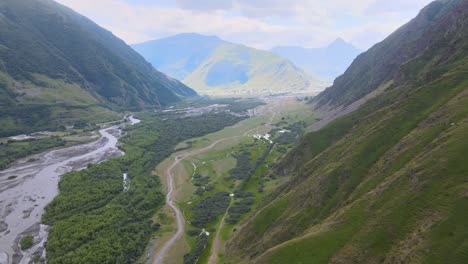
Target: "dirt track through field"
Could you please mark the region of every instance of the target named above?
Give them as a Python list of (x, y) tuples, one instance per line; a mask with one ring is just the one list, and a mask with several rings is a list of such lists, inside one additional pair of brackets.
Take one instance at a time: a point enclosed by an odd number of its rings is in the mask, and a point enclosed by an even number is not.
[[(249, 130), (245, 132), (241, 135), (223, 138), (213, 142), (213, 143), (208, 146), (177, 155), (170, 166), (165, 171), (163, 176), (165, 177), (167, 181), (168, 191), (166, 195), (166, 204), (175, 212), (177, 226), (177, 230), (164, 245), (159, 251), (154, 253), (151, 263), (154, 264), (162, 264), (164, 263), (170, 249), (183, 234), (184, 230), (184, 217), (180, 209), (176, 206), (174, 202), (176, 194), (174, 191), (175, 188), (174, 183), (174, 174), (173, 170), (180, 164), (180, 162), (189, 157), (210, 151), (213, 148), (220, 143), (229, 140), (246, 136), (251, 136), (251, 133), (256, 134), (264, 127), (271, 128), (272, 125), (277, 114), (274, 107), (270, 105), (265, 108), (263, 115), (270, 113), (270, 119), (265, 123)], [(216, 232), (211, 252), (209, 259), (209, 263), (212, 264), (217, 263), (218, 259), (218, 254), (221, 242), (220, 239), (220, 231), (224, 225), (224, 221), (227, 214), (227, 210)]]
[(168, 186), (168, 191), (166, 197), (166, 203), (174, 212), (176, 216), (177, 230), (175, 234), (170, 238), (156, 255), (155, 255), (153, 263), (156, 264), (162, 264), (165, 256), (173, 244), (182, 236), (184, 228), (184, 218), (181, 211), (174, 203), (174, 175), (173, 171), (176, 166), (180, 164), (181, 161), (191, 156), (199, 154), (206, 152), (210, 150), (218, 144), (224, 141), (232, 139), (242, 137), (240, 136), (236, 136), (218, 140), (214, 142), (210, 145), (206, 147), (202, 148), (186, 153), (176, 156), (173, 162), (169, 168), (165, 172), (165, 176), (167, 180)]

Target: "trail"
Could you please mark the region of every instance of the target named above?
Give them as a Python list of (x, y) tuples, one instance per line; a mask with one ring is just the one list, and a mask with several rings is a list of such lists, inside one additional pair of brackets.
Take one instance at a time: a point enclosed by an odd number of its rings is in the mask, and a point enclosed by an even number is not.
[(184, 218), (181, 211), (177, 207), (174, 203), (173, 197), (174, 189), (174, 178), (173, 169), (183, 160), (191, 156), (203, 153), (210, 150), (214, 147), (221, 142), (226, 141), (232, 139), (242, 137), (240, 136), (235, 136), (217, 140), (210, 145), (187, 153), (176, 156), (173, 163), (171, 165), (165, 172), (166, 177), (168, 184), (168, 192), (166, 196), (166, 204), (175, 212), (177, 225), (177, 230), (175, 234), (169, 239), (155, 257), (153, 263), (156, 264), (162, 264), (165, 256), (168, 251), (177, 240), (183, 234), (184, 226)]
[[(257, 131), (263, 127), (268, 127), (270, 128), (273, 121), (277, 114), (272, 107), (268, 107), (266, 113), (271, 113), (271, 116), (267, 123), (248, 130), (241, 135), (225, 138), (214, 141), (211, 145), (189, 152), (176, 156), (172, 164), (165, 172), (168, 185), (168, 191), (166, 197), (166, 203), (174, 212), (176, 216), (177, 228), (176, 232), (165, 244), (153, 258), (153, 264), (162, 264), (167, 253), (176, 241), (182, 236), (184, 229), (184, 218), (182, 213), (174, 203), (174, 176), (173, 169), (179, 165), (181, 161), (191, 156), (203, 153), (209, 151), (218, 144), (224, 141), (247, 136), (253, 131)], [(227, 214), (227, 210), (216, 233), (215, 241), (216, 247), (212, 252), (209, 263), (216, 263), (220, 242), (220, 238), (219, 230), (223, 227), (225, 218)], [(215, 262), (211, 262), (213, 257)]]
[(218, 254), (220, 246), (220, 233), (223, 227), (224, 227), (225, 219), (227, 216), (230, 208), (232, 204), (232, 199), (231, 197), (231, 202), (224, 215), (219, 225), (216, 230), (216, 234), (214, 239), (213, 241), (213, 245), (211, 250), (211, 254), (208, 261), (208, 264), (217, 264), (218, 262)]

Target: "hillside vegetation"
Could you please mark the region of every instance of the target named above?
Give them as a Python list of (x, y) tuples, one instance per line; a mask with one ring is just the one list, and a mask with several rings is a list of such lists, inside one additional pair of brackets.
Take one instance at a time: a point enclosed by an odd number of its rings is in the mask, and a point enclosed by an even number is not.
[[(142, 123), (124, 128), (126, 135), (121, 139), (124, 156), (94, 165), (90, 165), (87, 169), (65, 174), (59, 184), (60, 194), (47, 206), (42, 219), (44, 223), (51, 226), (46, 248), (48, 263), (134, 263), (141, 255), (153, 232), (158, 229), (159, 223), (150, 220), (164, 202), (164, 196), (161, 190), (159, 178), (151, 172), (156, 165), (175, 151), (176, 145), (182, 141), (217, 131), (243, 120), (245, 116), (235, 116), (225, 112), (204, 114), (199, 116), (187, 117), (182, 115), (145, 112), (139, 114)], [(122, 173), (128, 173), (129, 184), (127, 189), (123, 188)]]
[[(352, 113), (336, 120), (320, 130), (307, 135), (300, 145), (287, 155), (272, 173), (276, 176), (288, 176), (292, 179), (270, 195), (263, 203), (262, 208), (249, 219), (230, 241), (227, 250), (232, 263), (244, 262), (253, 263), (466, 263), (468, 259), (468, 227), (466, 222), (468, 203), (467, 183), (468, 166), (465, 160), (468, 154), (466, 135), (468, 128), (468, 18), (468, 1), (435, 1), (422, 10), (416, 18), (381, 43), (359, 57), (334, 86), (320, 95), (318, 101), (323, 104), (337, 105), (350, 103), (388, 81), (394, 81), (393, 85)], [(365, 74), (359, 70), (368, 69), (371, 58), (380, 58), (381, 67), (377, 65)], [(418, 29), (405, 39), (395, 39), (409, 29)], [(399, 64), (390, 66), (391, 62), (397, 62), (386, 53), (398, 54)], [(346, 80), (348, 86), (340, 86)]]
[(0, 136), (33, 130), (57, 128), (59, 122), (76, 120), (88, 116), (95, 116), (98, 121), (116, 117), (106, 109), (121, 110), (135, 110), (147, 107), (158, 107), (180, 100), (180, 96), (191, 96), (196, 94), (193, 90), (157, 71), (138, 54), (110, 32), (100, 27), (88, 19), (51, 0), (2, 0), (0, 6)]
[(268, 52), (255, 49), (244, 46), (232, 44), (226, 44), (218, 47), (209, 58), (202, 63), (189, 75), (183, 79), (184, 83), (192, 87), (197, 91), (210, 94), (223, 93), (229, 92), (234, 93), (281, 93), (295, 91), (309, 91), (317, 88), (318, 82), (315, 81), (302, 70), (287, 60)]
[[(418, 16), (394, 32), (383, 41), (375, 45), (366, 52), (358, 56), (344, 74), (335, 79), (334, 84), (314, 99), (319, 107), (327, 106), (334, 107), (342, 105), (348, 105), (370, 93), (381, 85), (390, 81), (395, 81), (394, 87), (400, 85), (399, 81), (412, 79), (416, 78), (415, 74), (428, 74), (423, 68), (429, 69), (448, 60), (452, 53), (463, 51), (464, 40), (462, 36), (466, 36), (462, 30), (458, 31), (457, 41), (453, 40), (450, 47), (446, 47), (440, 54), (425, 51), (440, 48), (448, 43), (440, 40), (446, 32), (452, 34), (458, 25), (445, 16), (449, 12), (463, 12), (463, 10), (452, 10), (461, 0), (452, 1), (435, 1), (423, 9)], [(424, 51), (425, 58), (420, 58), (420, 63), (407, 64), (407, 62), (421, 56)], [(464, 23), (463, 19), (459, 18), (460, 23)]]

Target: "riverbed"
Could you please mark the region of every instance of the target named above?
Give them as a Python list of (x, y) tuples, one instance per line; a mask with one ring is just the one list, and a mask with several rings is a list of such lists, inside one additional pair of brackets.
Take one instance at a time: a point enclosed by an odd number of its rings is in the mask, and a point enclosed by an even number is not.
[[(34, 255), (40, 255), (45, 258), (44, 244), (47, 240), (48, 226), (40, 224), (45, 207), (59, 193), (58, 186), (60, 176), (67, 172), (83, 169), (89, 164), (95, 164), (124, 154), (116, 145), (121, 134), (120, 125), (100, 129), (101, 138), (94, 142), (62, 149), (47, 152), (31, 156), (16, 162), (9, 168), (0, 172), (0, 264), (30, 263)], [(20, 251), (19, 242), (26, 235), (34, 236), (34, 246), (25, 251)], [(141, 121), (130, 115), (128, 124), (136, 124)]]

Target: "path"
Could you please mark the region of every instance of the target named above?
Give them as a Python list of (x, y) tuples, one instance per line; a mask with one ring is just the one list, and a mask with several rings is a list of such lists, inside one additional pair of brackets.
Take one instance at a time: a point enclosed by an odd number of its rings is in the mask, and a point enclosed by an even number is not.
[[(247, 131), (241, 135), (220, 139), (214, 142), (210, 145), (193, 151), (176, 156), (170, 167), (165, 171), (168, 187), (168, 192), (166, 196), (166, 203), (174, 212), (176, 216), (177, 228), (176, 232), (155, 255), (152, 264), (162, 264), (167, 253), (176, 241), (182, 236), (184, 229), (184, 218), (182, 213), (174, 203), (174, 178), (173, 169), (183, 160), (191, 156), (203, 153), (210, 150), (221, 142), (250, 135), (248, 134), (255, 130), (257, 131), (262, 127), (270, 127), (276, 115), (276, 111), (272, 107), (268, 107), (268, 110), (264, 113), (271, 113), (271, 117), (267, 123), (256, 127)], [(211, 261), (212, 257), (216, 261), (218, 253), (220, 241), (219, 236), (220, 236), (219, 231), (222, 228), (227, 211), (221, 222), (220, 226), (217, 231), (215, 241), (218, 241), (213, 245), (217, 247), (212, 250), (212, 254), (210, 257), (210, 263), (216, 263)]]
[(165, 172), (168, 185), (168, 192), (166, 196), (166, 204), (175, 212), (177, 225), (177, 231), (166, 243), (163, 247), (158, 253), (155, 257), (153, 263), (156, 264), (162, 264), (165, 256), (169, 250), (176, 241), (182, 234), (184, 229), (184, 218), (181, 211), (177, 207), (174, 203), (173, 199), (174, 187), (174, 180), (173, 169), (183, 160), (191, 156), (203, 153), (210, 150), (214, 147), (221, 142), (232, 139), (237, 138), (242, 136), (236, 136), (218, 140), (214, 142), (210, 145), (206, 147), (198, 149), (197, 150), (180, 155), (176, 156), (173, 163)]
[(216, 264), (218, 263), (218, 259), (220, 244), (220, 233), (223, 227), (224, 227), (225, 219), (227, 216), (230, 208), (232, 204), (232, 197), (231, 199), (231, 203), (227, 209), (218, 227), (217, 228), (215, 237), (213, 241), (213, 245), (211, 250), (211, 254), (208, 261), (208, 264)]

